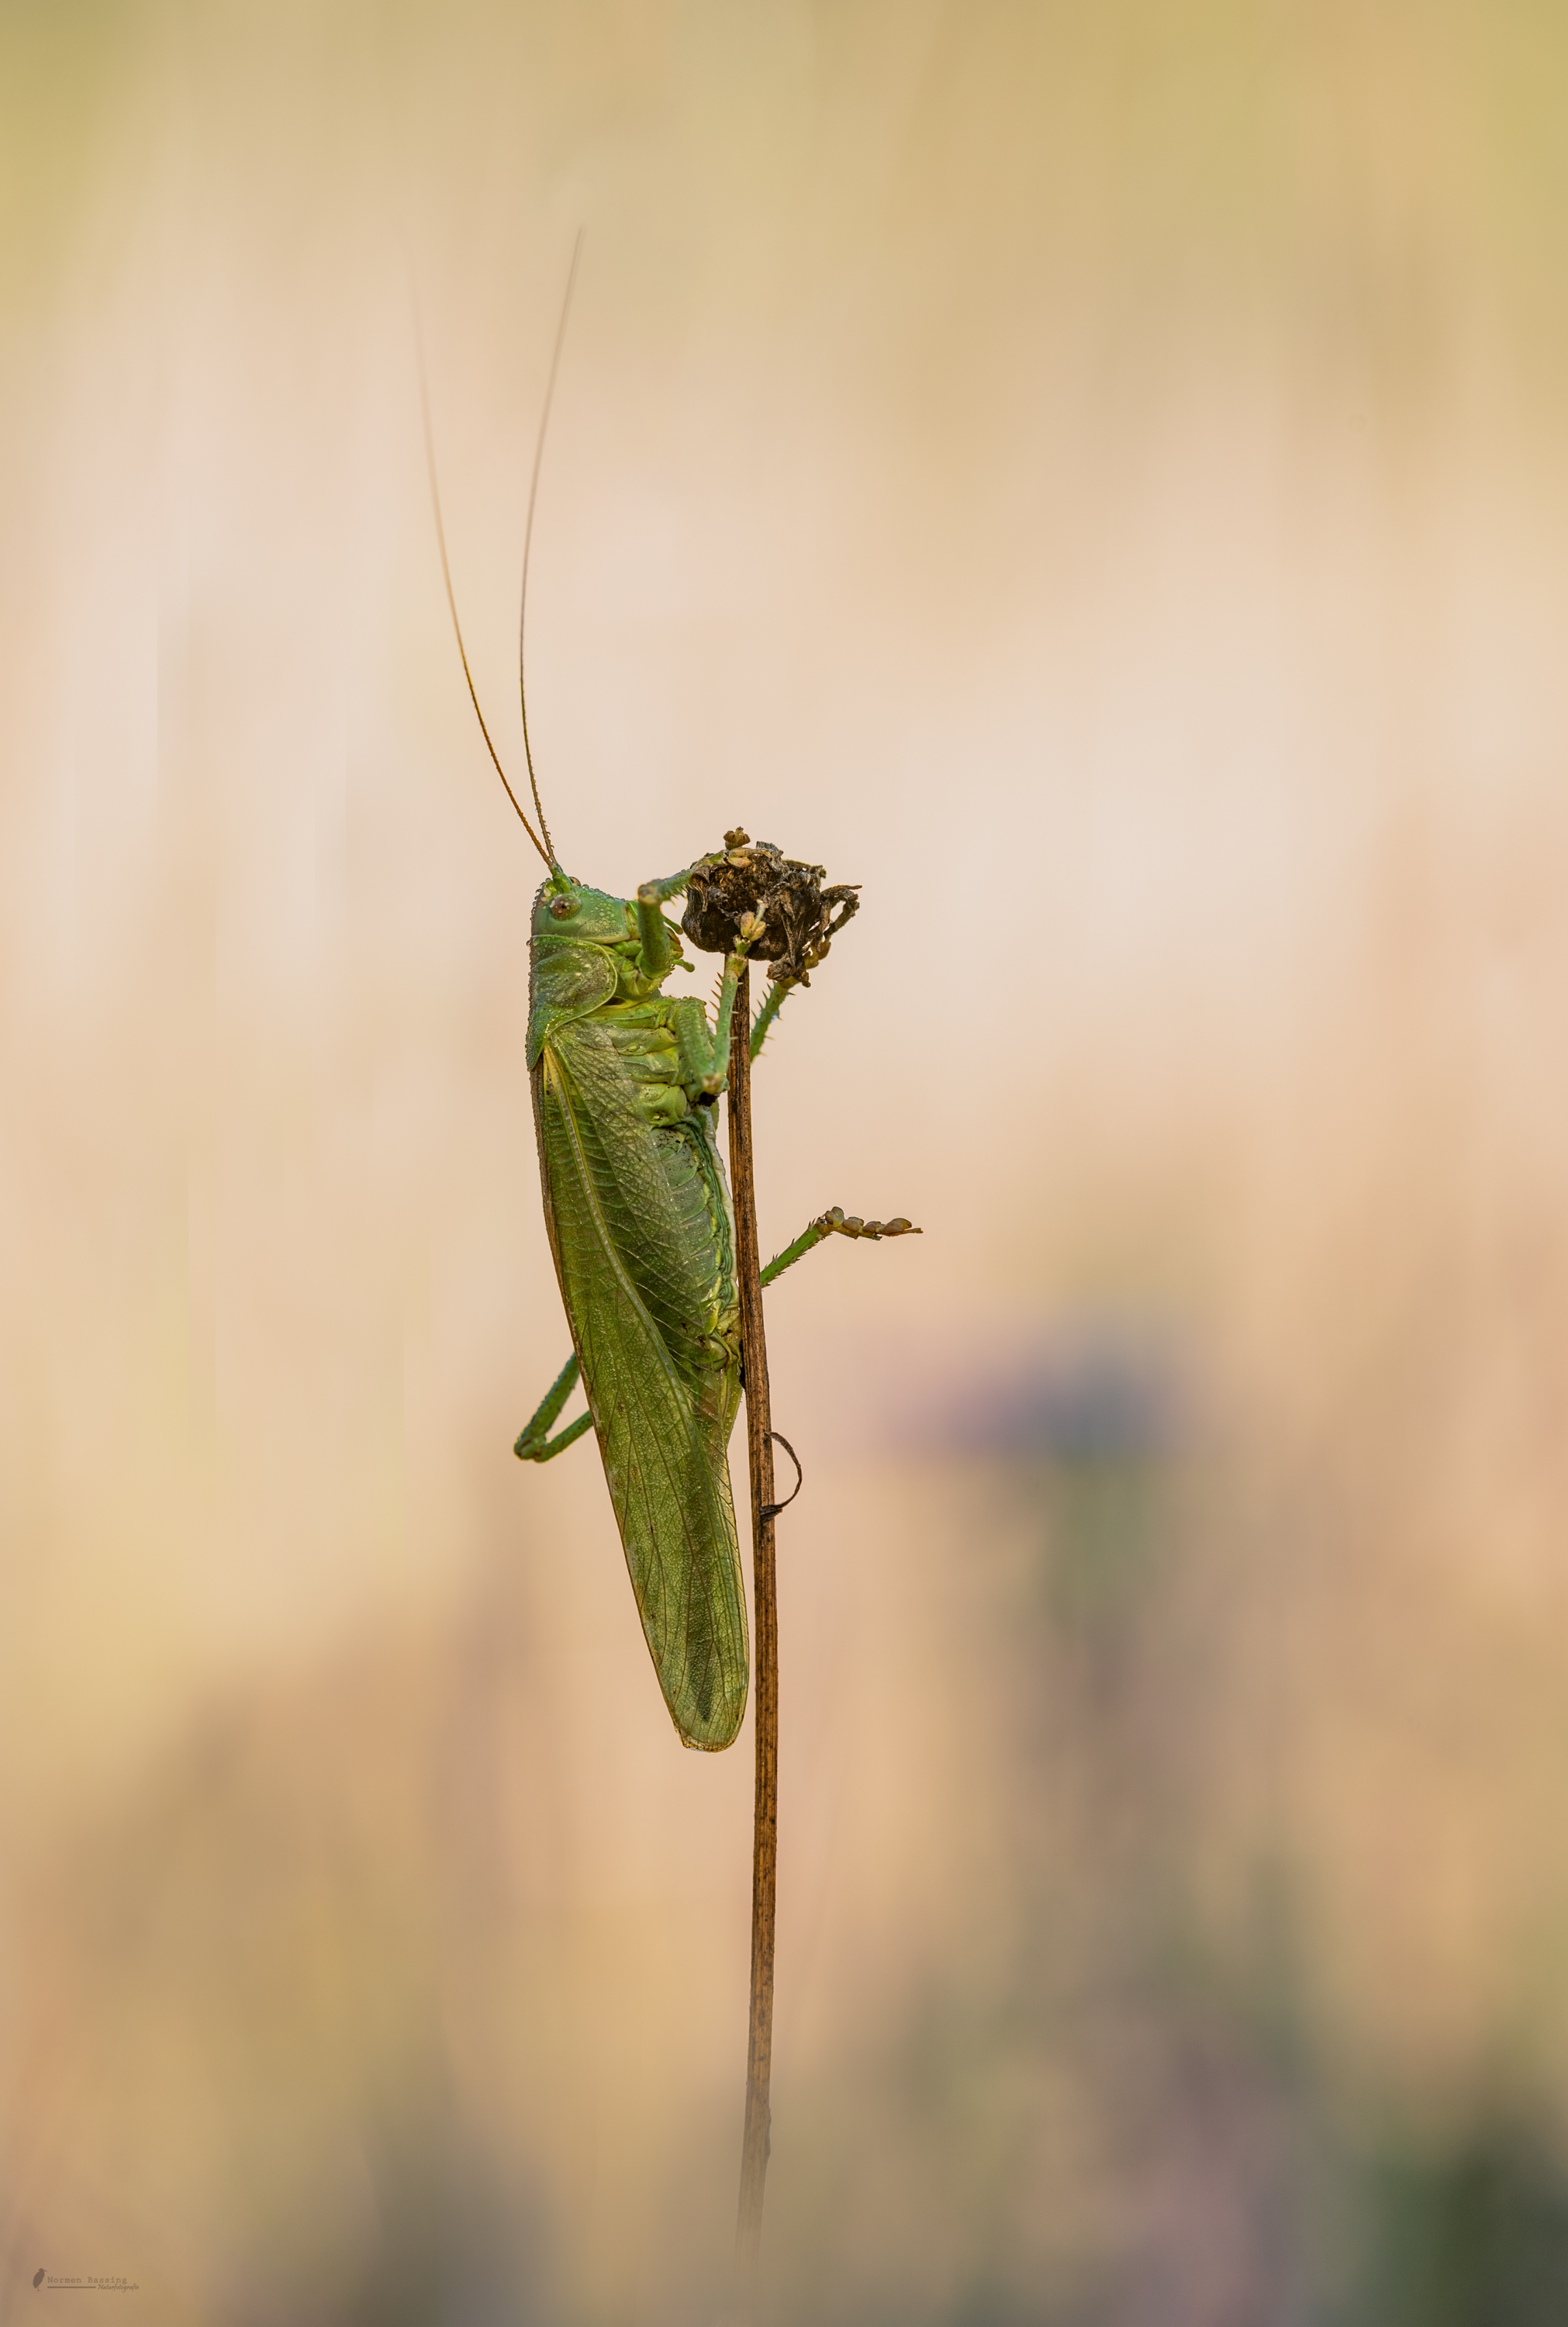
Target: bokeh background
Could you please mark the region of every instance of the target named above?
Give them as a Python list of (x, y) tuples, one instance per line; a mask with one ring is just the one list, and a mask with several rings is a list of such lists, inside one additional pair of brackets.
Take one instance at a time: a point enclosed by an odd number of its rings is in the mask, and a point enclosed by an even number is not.
[(587, 229), (535, 538), (531, 717), (546, 800), (568, 865), (625, 893), (742, 823), (863, 886), (863, 911), (771, 1047), (757, 1088), (767, 1249), (832, 1201), (923, 1224), (919, 1242), (833, 1245), (771, 1302), (775, 1412), (807, 1482), (781, 1531), (784, 1749), (774, 2141), (764, 2315), (782, 2327), (1535, 2327), (1568, 2315), (1568, 16), (1530, 0), (5, 0), (0, 11), (4, 2317), (29, 2315), (33, 2272), (124, 2276), (158, 2327), (685, 2327), (724, 2301), (745, 2037), (751, 1731), (724, 1758), (680, 1751), (641, 1646), (596, 1457), (519, 1471), (510, 1439), (566, 1352), (543, 1229), (523, 1056), (528, 903), (538, 868), (488, 770), (443, 603), (423, 464), (410, 279), (418, 286), (454, 580), (503, 750), (517, 759), (515, 600), (536, 425), (573, 237)]

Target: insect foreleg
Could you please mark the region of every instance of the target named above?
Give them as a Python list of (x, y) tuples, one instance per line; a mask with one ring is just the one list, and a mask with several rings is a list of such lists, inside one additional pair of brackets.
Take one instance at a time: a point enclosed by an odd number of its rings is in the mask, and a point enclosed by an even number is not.
[(674, 875), (640, 883), (637, 897), (637, 910), (643, 974), (658, 980), (669, 970), (673, 957), (667, 929), (660, 909), (663, 903), (685, 892), (695, 872), (714, 860), (711, 856), (700, 859)]
[(644, 976), (654, 980), (662, 979), (670, 968), (673, 958), (668, 931), (660, 907), (658, 883), (646, 883), (639, 889), (637, 902), (641, 968)]
[(514, 1444), (514, 1453), (519, 1460), (539, 1462), (550, 1460), (581, 1437), (592, 1424), (592, 1414), (585, 1413), (552, 1440), (546, 1435), (558, 1416), (579, 1377), (579, 1360), (573, 1355)]
[(835, 1206), (811, 1222), (805, 1230), (761, 1271), (760, 1285), (765, 1287), (832, 1233), (871, 1240), (923, 1232), (901, 1217), (884, 1222), (847, 1216)]
[(645, 899), (657, 905), (684, 892), (697, 872), (719, 860), (710, 853), (672, 875), (641, 883), (638, 892), (639, 906)]

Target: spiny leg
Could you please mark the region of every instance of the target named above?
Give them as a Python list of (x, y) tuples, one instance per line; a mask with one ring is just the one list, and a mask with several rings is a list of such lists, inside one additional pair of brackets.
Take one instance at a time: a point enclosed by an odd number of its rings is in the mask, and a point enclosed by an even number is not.
[(761, 922), (750, 914), (741, 923), (741, 934), (732, 953), (725, 958), (713, 1040), (713, 1065), (705, 1079), (704, 1089), (710, 1096), (715, 1096), (723, 1089), (727, 1079), (731, 1028), (740, 975), (752, 941), (761, 933)]
[(760, 1055), (768, 1034), (771, 1030), (785, 1000), (798, 980), (780, 980), (770, 985), (768, 993), (752, 1023), (750, 1051), (751, 1059), (754, 1062)]
[(807, 1229), (761, 1271), (760, 1285), (766, 1286), (825, 1238), (833, 1234), (874, 1240), (923, 1231), (901, 1217), (884, 1222), (847, 1216), (835, 1206), (809, 1223)]
[(579, 1360), (573, 1355), (514, 1444), (514, 1453), (520, 1461), (544, 1462), (552, 1459), (578, 1439), (592, 1425), (592, 1413), (585, 1413), (552, 1440), (546, 1435), (570, 1395), (579, 1377)]

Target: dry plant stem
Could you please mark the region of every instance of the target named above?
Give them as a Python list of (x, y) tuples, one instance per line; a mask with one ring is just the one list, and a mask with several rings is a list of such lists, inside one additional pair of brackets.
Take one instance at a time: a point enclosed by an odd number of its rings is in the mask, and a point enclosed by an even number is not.
[(736, 2279), (742, 2317), (749, 2316), (754, 2304), (770, 2126), (770, 2089), (773, 2002), (777, 1848), (779, 1675), (770, 1408), (761, 1286), (751, 1135), (749, 969), (742, 966), (732, 1023), (728, 1120), (743, 1354), (752, 1538), (755, 1631), (755, 1793), (750, 2021), (746, 2097), (737, 2227)]

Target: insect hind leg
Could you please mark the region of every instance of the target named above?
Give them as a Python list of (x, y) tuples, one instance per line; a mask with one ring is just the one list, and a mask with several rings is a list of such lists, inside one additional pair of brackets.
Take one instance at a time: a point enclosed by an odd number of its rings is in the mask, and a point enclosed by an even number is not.
[(554, 1458), (583, 1435), (592, 1424), (592, 1413), (585, 1413), (552, 1440), (547, 1435), (579, 1378), (579, 1360), (574, 1353), (514, 1443), (514, 1454), (521, 1461), (545, 1462)]
[(834, 1207), (812, 1221), (803, 1232), (761, 1271), (760, 1285), (766, 1287), (827, 1237), (834, 1234), (880, 1241), (883, 1238), (923, 1233), (901, 1216), (887, 1221), (865, 1220), (856, 1216), (846, 1216), (840, 1207)]

